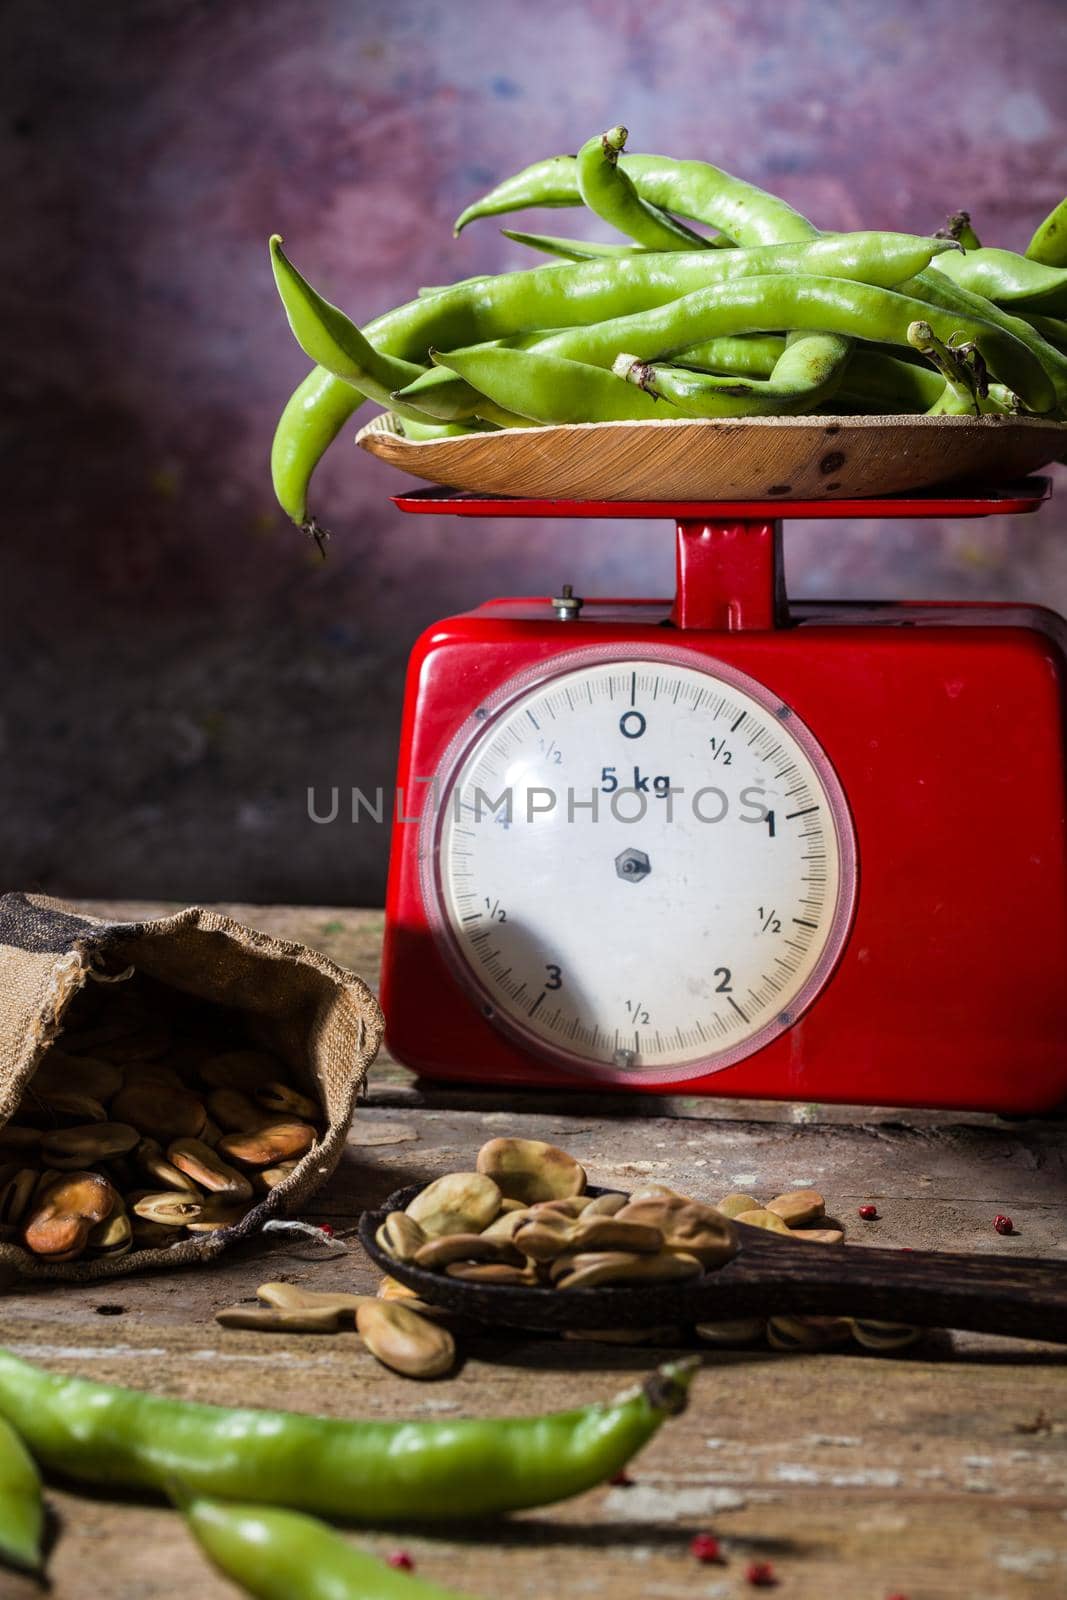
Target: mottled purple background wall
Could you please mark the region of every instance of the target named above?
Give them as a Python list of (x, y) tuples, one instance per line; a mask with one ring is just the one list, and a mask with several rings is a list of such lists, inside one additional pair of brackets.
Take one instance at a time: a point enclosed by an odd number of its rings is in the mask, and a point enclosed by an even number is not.
[[(969, 207), (987, 241), (1022, 247), (1034, 222), (1067, 190), (1067, 9), (1062, 0), (538, 0), (97, 0), (7, 0), (2, 58), (5, 356), (0, 861), (4, 883), (81, 894), (373, 902), (383, 894), (386, 836), (374, 827), (316, 827), (306, 819), (307, 785), (391, 783), (404, 657), (416, 633), (434, 617), (494, 593), (543, 592), (570, 578), (585, 592), (665, 592), (671, 583), (671, 539), (654, 525), (475, 525), (400, 518), (386, 498), (405, 481), (342, 440), (322, 472), (316, 499), (337, 537), (324, 567), (273, 506), (265, 464), (275, 414), (305, 367), (275, 302), (264, 241), (277, 228), (312, 279), (362, 321), (428, 282), (517, 264), (521, 255), (486, 222), (453, 243), (449, 224), (461, 205), (499, 176), (620, 120), (632, 129), (631, 148), (703, 156), (777, 190), (827, 229), (874, 225), (925, 232), (956, 207)], [(939, 526), (795, 524), (787, 536), (790, 589), (806, 595), (1027, 596), (1067, 609), (1066, 498), (1034, 520)]]

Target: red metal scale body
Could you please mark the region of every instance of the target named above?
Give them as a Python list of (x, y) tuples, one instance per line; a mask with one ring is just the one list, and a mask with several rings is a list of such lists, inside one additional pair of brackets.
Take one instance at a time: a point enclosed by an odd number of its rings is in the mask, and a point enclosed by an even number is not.
[(674, 600), (585, 599), (579, 620), (563, 624), (548, 597), (499, 599), (433, 625), (417, 642), (410, 661), (398, 780), (406, 811), (394, 826), (382, 988), (390, 1048), (398, 1058), (428, 1078), (579, 1087), (583, 1080), (501, 1033), (458, 982), (434, 932), (420, 879), (418, 812), (430, 790), (414, 781), (434, 774), (454, 734), (502, 683), (581, 644), (677, 644), (746, 674), (792, 708), (824, 750), (847, 797), (855, 838), (859, 885), (847, 938), (831, 974), (793, 1025), (737, 1063), (685, 1082), (635, 1082), (650, 1091), (1023, 1112), (1048, 1110), (1067, 1098), (1067, 782), (1064, 731), (1067, 625), (1050, 610), (1011, 604), (787, 602), (780, 567), (781, 518), (973, 516), (1033, 511), (1049, 493), (1046, 481), (1036, 479), (1002, 492), (968, 496), (943, 494), (831, 503), (683, 504), (492, 500), (433, 490), (396, 498), (404, 511), (474, 516), (669, 517), (676, 523), (678, 588)]

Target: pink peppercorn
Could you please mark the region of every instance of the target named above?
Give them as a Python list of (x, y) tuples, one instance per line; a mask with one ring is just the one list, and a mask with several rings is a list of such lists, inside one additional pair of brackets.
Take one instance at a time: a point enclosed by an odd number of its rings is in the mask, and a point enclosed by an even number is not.
[(878, 1218), (878, 1210), (876, 1205), (868, 1203), (858, 1207), (858, 1214), (861, 1219), (865, 1221), (872, 1221)]
[(752, 1587), (771, 1587), (776, 1585), (777, 1581), (772, 1564), (764, 1561), (757, 1561), (749, 1564), (745, 1572), (745, 1579)]
[(617, 1486), (628, 1487), (633, 1485), (634, 1480), (625, 1469), (621, 1469), (608, 1480), (611, 1486)]
[(390, 1554), (387, 1558), (388, 1566), (395, 1569), (414, 1572), (416, 1563), (411, 1555), (407, 1551), (399, 1550)]
[(1004, 1214), (997, 1214), (994, 1219), (993, 1225), (995, 1230), (1000, 1234), (1005, 1235), (1009, 1235), (1013, 1233), (1014, 1229), (1012, 1219)]
[(321, 1233), (328, 1237), (333, 1237), (335, 1229), (328, 1223), (320, 1225), (319, 1230)]
[(719, 1542), (712, 1534), (702, 1533), (694, 1536), (690, 1544), (690, 1552), (694, 1558), (703, 1563), (721, 1562), (722, 1556)]

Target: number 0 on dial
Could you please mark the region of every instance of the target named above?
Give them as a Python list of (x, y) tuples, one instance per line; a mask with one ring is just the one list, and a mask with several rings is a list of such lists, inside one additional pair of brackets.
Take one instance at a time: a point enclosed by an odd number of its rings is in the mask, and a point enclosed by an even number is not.
[(456, 735), (430, 788), (420, 838), (423, 892), (434, 933), (458, 980), (490, 1020), (530, 1052), (584, 1076), (618, 1081), (677, 1082), (734, 1064), (792, 1025), (826, 982), (846, 940), (856, 891), (855, 844), (844, 794), (824, 752), (791, 709), (755, 680), (684, 648), (607, 646), (575, 650), (503, 685)]

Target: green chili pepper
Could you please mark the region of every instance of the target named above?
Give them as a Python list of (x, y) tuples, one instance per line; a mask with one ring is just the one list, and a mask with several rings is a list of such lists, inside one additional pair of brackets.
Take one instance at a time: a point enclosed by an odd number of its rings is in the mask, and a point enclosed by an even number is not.
[[(621, 157), (621, 169), (632, 181), (639, 196), (667, 213), (711, 225), (739, 244), (748, 245), (789, 241), (817, 236), (818, 230), (785, 202), (704, 162), (676, 160), (654, 155), (631, 155)], [(581, 204), (576, 157), (559, 156), (535, 163), (506, 180), (463, 211), (454, 225), (456, 235), (477, 218), (504, 214), (529, 208), (575, 206)]]
[(423, 1600), (465, 1600), (464, 1596), (400, 1571), (355, 1548), (320, 1521), (306, 1515), (253, 1504), (242, 1504), (196, 1496), (186, 1499), (175, 1496), (197, 1541), (221, 1573), (258, 1600)]
[[(786, 414), (812, 409), (835, 391), (840, 382), (851, 351), (849, 339), (831, 336), (817, 341), (819, 359), (813, 360), (809, 347), (814, 341), (792, 334), (770, 377), (762, 380), (699, 373), (680, 366), (645, 362), (623, 353), (614, 362), (614, 374), (654, 396), (668, 401), (691, 418), (751, 414)], [(738, 409), (738, 402), (744, 402), (744, 413)]]
[(1031, 307), (1052, 312), (1067, 310), (1067, 269), (1043, 264), (1008, 250), (984, 248), (963, 253), (954, 253), (937, 259), (935, 267), (958, 284), (1003, 306)]
[(44, 1514), (40, 1478), (35, 1464), (18, 1434), (6, 1421), (0, 1418), (0, 1563), (35, 1572), (41, 1569)]
[(594, 213), (646, 248), (661, 250), (707, 248), (704, 238), (642, 198), (635, 189), (632, 181), (618, 165), (628, 134), (626, 127), (617, 126), (583, 144), (576, 159), (576, 175), (581, 199)]
[(1035, 232), (1025, 252), (1028, 258), (1047, 265), (1058, 267), (1067, 267), (1067, 198), (1064, 198), (1042, 222)]
[(159, 1490), (176, 1481), (190, 1492), (285, 1506), (354, 1521), (433, 1520), (486, 1516), (566, 1499), (612, 1476), (648, 1441), (667, 1417), (679, 1413), (699, 1362), (692, 1358), (665, 1365), (612, 1402), (534, 1418), (386, 1423), (354, 1422), (299, 1414), (196, 1404), (45, 1372), (0, 1349), (0, 1414), (13, 1424), (40, 1465), (83, 1482)]
[(449, 369), (499, 404), (538, 423), (553, 424), (617, 421), (658, 420), (682, 415), (669, 404), (634, 389), (605, 369), (557, 356), (496, 345), (480, 345), (447, 354)]

